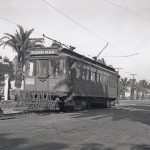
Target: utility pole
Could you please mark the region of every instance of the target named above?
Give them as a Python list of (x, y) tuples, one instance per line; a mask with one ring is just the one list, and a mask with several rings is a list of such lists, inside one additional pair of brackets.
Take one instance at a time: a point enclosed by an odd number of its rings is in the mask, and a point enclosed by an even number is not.
[(135, 76), (138, 74), (129, 74), (134, 78), (132, 79), (131, 80), (131, 86), (130, 99), (133, 100), (134, 100), (135, 94), (135, 87), (136, 81), (134, 77)]
[(120, 70), (120, 69), (124, 69), (122, 68), (114, 68), (118, 70), (118, 75)]
[(134, 77), (132, 78), (135, 79), (134, 76), (138, 75), (136, 74), (129, 74)]

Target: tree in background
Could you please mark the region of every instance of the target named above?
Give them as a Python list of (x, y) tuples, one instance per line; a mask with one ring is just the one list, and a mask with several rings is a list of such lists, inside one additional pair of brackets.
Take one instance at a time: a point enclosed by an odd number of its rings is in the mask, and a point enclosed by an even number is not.
[(8, 58), (5, 57), (3, 62), (2, 60), (0, 63), (0, 82), (4, 82), (5, 78), (5, 74), (8, 74), (11, 80), (14, 78), (14, 73), (12, 61), (11, 63)]
[(150, 83), (147, 83), (149, 82), (145, 80), (141, 80), (138, 82), (137, 83), (136, 79), (129, 79), (125, 77), (126, 78), (121, 78), (120, 81), (120, 94), (122, 99), (126, 99), (125, 94), (127, 91), (128, 93), (128, 88), (129, 86), (131, 90), (130, 91), (130, 99), (132, 100), (136, 99), (137, 100), (146, 98), (146, 94), (147, 94), (147, 98), (150, 98)]
[(4, 49), (6, 45), (7, 46), (11, 47), (17, 54), (17, 66), (15, 76), (15, 86), (18, 88), (22, 87), (21, 86), (22, 81), (23, 77), (23, 67), (28, 59), (29, 55), (29, 49), (40, 47), (43, 47), (42, 42), (44, 42), (40, 39), (32, 39), (30, 38), (31, 34), (32, 33), (34, 29), (28, 30), (30, 31), (25, 31), (22, 26), (18, 26), (19, 30), (19, 33), (16, 29), (16, 33), (14, 35), (7, 33), (5, 33), (5, 37), (4, 35), (0, 40), (0, 47), (1, 45), (5, 46), (3, 47)]
[(130, 79), (129, 81), (131, 89), (130, 94), (130, 99), (133, 100), (134, 100), (135, 92), (136, 87), (137, 83), (136, 79)]
[(136, 100), (139, 100), (140, 98), (141, 87), (139, 83), (140, 82), (136, 83), (135, 89), (136, 93)]
[(150, 91), (150, 83), (148, 83), (148, 87), (147, 87)]
[(129, 78), (124, 77), (126, 78), (121, 78), (120, 81), (120, 94), (122, 95), (122, 99), (125, 99), (125, 92), (129, 91), (128, 90), (128, 88), (126, 87), (128, 87), (130, 83), (128, 79)]
[(148, 97), (150, 100), (150, 83), (148, 83), (148, 87), (147, 87), (149, 95)]
[(142, 94), (141, 100), (142, 99), (143, 100), (148, 88), (149, 84), (146, 80), (140, 80), (139, 83)]
[(10, 99), (10, 81), (13, 80), (14, 80), (14, 71), (12, 61), (11, 63), (7, 57), (5, 57), (2, 62), (2, 57), (0, 56), (1, 57), (0, 68), (0, 85), (1, 89), (0, 94), (2, 95), (3, 88), (5, 84), (6, 83), (4, 83), (6, 79), (5, 75), (7, 74), (9, 76), (8, 83), (9, 81), (8, 87), (9, 85), (8, 92), (8, 99)]

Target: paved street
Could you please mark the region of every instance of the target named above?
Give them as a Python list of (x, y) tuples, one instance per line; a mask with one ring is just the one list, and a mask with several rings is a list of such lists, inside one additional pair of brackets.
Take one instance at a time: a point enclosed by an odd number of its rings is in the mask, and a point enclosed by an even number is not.
[(119, 106), (114, 107), (110, 109), (97, 109), (80, 111), (76, 112), (66, 113), (59, 113), (31, 114), (27, 114), (11, 117), (5, 120), (0, 119), (0, 150), (149, 150), (150, 148), (150, 100), (144, 101), (125, 101), (121, 102)]

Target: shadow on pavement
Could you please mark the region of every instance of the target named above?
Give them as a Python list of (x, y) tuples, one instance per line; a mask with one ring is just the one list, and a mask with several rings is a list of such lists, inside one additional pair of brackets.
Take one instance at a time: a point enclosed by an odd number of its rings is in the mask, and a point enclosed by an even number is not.
[(59, 150), (68, 148), (68, 145), (64, 143), (53, 142), (55, 143), (51, 143), (39, 145), (29, 147), (21, 149), (22, 150)]
[(84, 146), (79, 150), (116, 150), (112, 148), (107, 147), (109, 148), (105, 148), (102, 144), (96, 143), (87, 143), (89, 144), (84, 144)]
[[(103, 144), (95, 143), (87, 143), (89, 144), (84, 144), (82, 148), (79, 150), (119, 150), (116, 146), (116, 148), (109, 147), (105, 147)], [(129, 144), (125, 145), (129, 148), (130, 145), (130, 150), (150, 150), (150, 145), (142, 144), (133, 145), (135, 144), (127, 145)]]
[[(47, 143), (39, 145), (38, 144), (34, 146), (29, 145), (32, 144), (28, 142), (30, 141), (24, 138), (19, 138), (9, 137), (12, 135), (6, 134), (0, 134), (0, 150), (59, 150), (70, 147), (68, 145), (64, 143), (54, 142)], [(32, 142), (31, 140), (30, 142)]]
[(131, 150), (150, 150), (150, 145), (143, 144), (139, 145), (141, 144), (137, 145), (136, 145), (131, 148)]
[(114, 108), (106, 109), (93, 109), (89, 110), (81, 111), (78, 113), (71, 114), (72, 117), (75, 118), (87, 117), (91, 117), (92, 120), (97, 120), (103, 118), (111, 117), (114, 120), (112, 121), (117, 121), (123, 119), (125, 119), (130, 120), (134, 122), (137, 121), (147, 125), (150, 125), (150, 105), (140, 106), (136, 106), (137, 105), (133, 106), (123, 106)]
[(9, 149), (15, 150), (22, 144), (28, 143), (27, 142), (27, 140), (23, 138), (12, 138), (8, 137), (11, 135), (7, 134), (0, 134), (0, 150), (11, 150)]
[[(66, 144), (61, 142), (49, 142), (51, 143), (38, 144), (32, 143), (32, 140), (28, 140), (24, 138), (15, 138), (10, 134), (0, 134), (0, 150), (61, 150), (63, 149), (68, 150), (70, 149), (69, 145)], [(81, 146), (80, 150), (117, 150), (117, 148), (107, 147), (102, 144), (96, 143), (89, 143), (81, 145)], [(131, 150), (150, 150), (150, 145), (142, 144), (136, 144), (138, 145), (131, 144)]]

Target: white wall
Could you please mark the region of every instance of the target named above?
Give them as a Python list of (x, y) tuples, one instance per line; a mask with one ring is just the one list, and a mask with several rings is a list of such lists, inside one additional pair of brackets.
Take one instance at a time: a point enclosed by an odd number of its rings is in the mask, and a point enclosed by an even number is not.
[(4, 84), (5, 82), (4, 89), (4, 100), (8, 100), (8, 92), (9, 88), (8, 90), (9, 86), (8, 83), (9, 85), (9, 77), (6, 73), (5, 78)]

